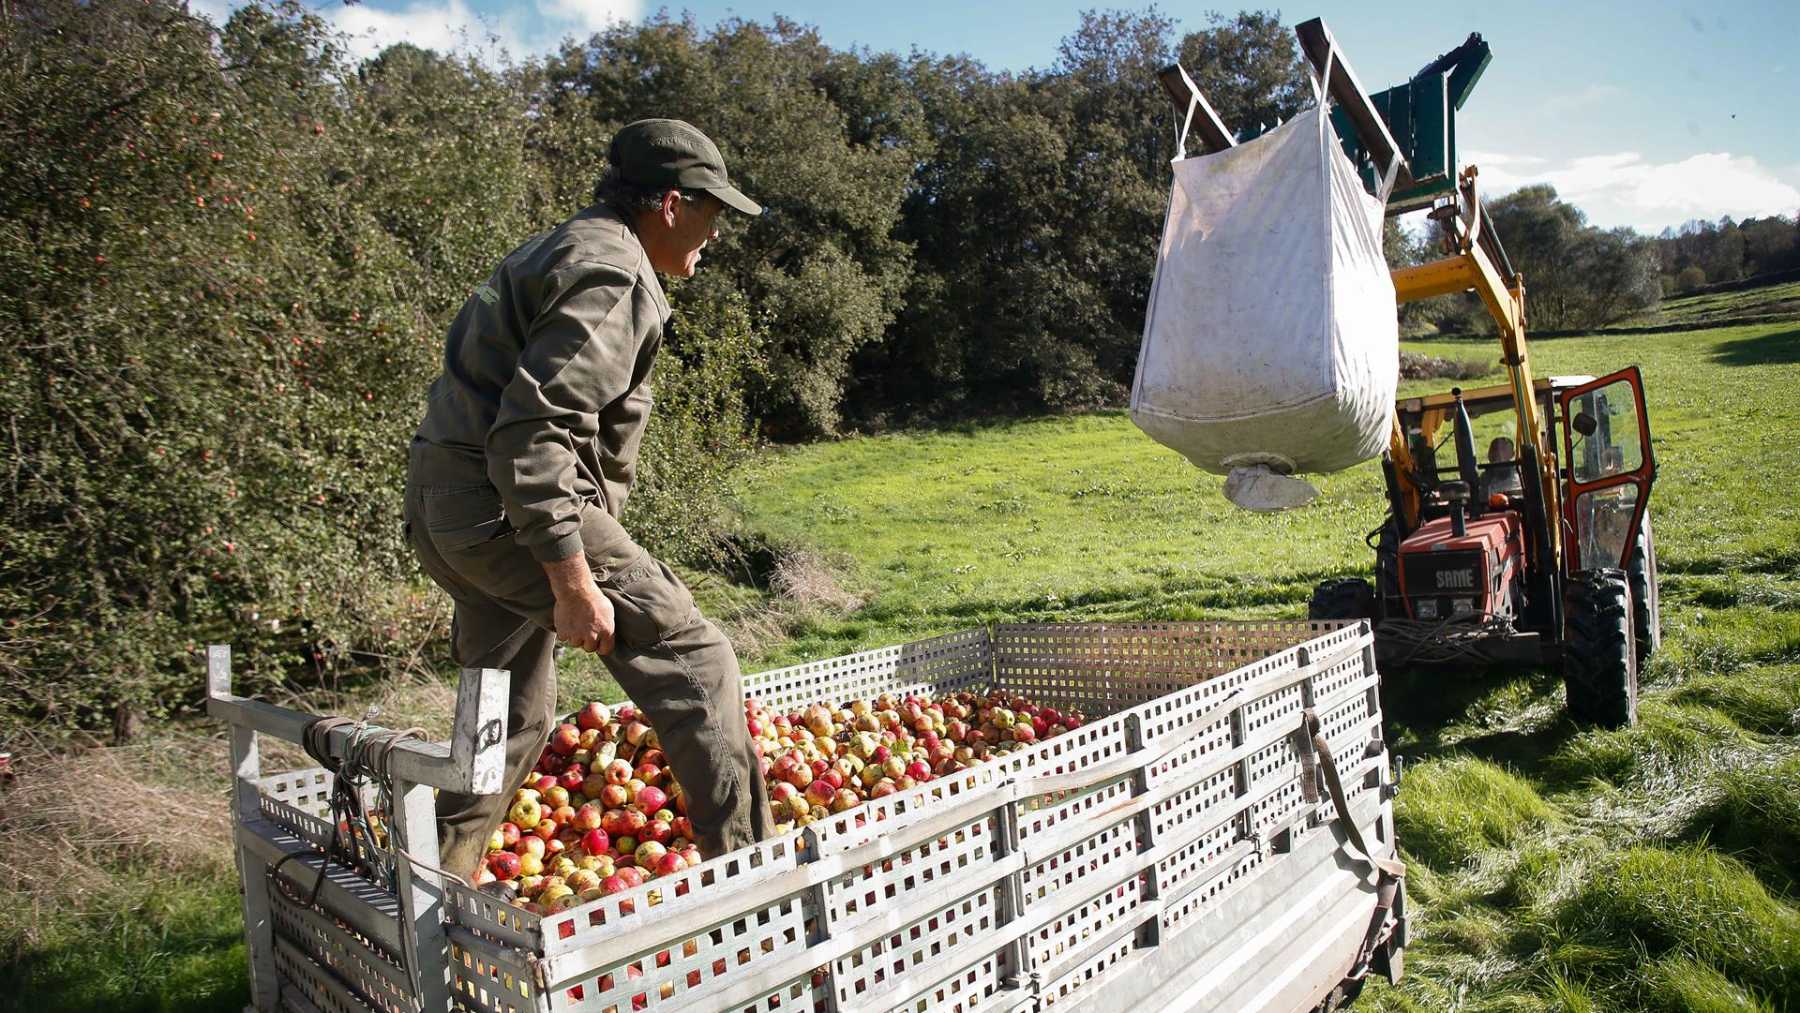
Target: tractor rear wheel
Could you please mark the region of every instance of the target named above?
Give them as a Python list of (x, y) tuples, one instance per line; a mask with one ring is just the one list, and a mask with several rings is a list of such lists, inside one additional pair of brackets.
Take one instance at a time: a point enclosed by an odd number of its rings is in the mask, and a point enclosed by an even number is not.
[(1640, 670), (1661, 644), (1660, 601), (1654, 539), (1650, 515), (1646, 509), (1627, 571), (1630, 586), (1634, 618), (1637, 663)]
[(1564, 592), (1566, 615), (1563, 667), (1568, 712), (1575, 721), (1616, 728), (1635, 724), (1638, 692), (1636, 654), (1631, 591), (1625, 571), (1609, 568), (1580, 572), (1572, 576)]
[(1369, 581), (1359, 578), (1342, 578), (1323, 582), (1316, 586), (1308, 607), (1308, 619), (1317, 621), (1371, 619), (1376, 615), (1375, 593)]

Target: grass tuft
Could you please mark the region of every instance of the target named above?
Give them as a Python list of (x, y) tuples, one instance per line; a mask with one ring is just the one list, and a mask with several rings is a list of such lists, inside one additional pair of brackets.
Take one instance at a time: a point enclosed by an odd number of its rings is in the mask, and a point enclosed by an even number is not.
[(1559, 907), (1558, 920), (1578, 937), (1616, 945), (1641, 944), (1653, 955), (1689, 955), (1718, 968), (1735, 981), (1779, 995), (1791, 995), (1800, 989), (1800, 911), (1774, 897), (1740, 862), (1699, 848), (1675, 850), (1643, 847), (1626, 849)]
[(1667, 698), (1672, 703), (1710, 707), (1729, 716), (1738, 724), (1751, 731), (1771, 735), (1793, 734), (1800, 729), (1800, 666), (1772, 666), (1756, 671), (1727, 676), (1704, 676), (1690, 680), (1675, 688)]
[(1645, 968), (1644, 979), (1647, 1007), (1662, 1013), (1773, 1013), (1775, 1007), (1731, 980), (1715, 968), (1685, 956), (1673, 955), (1654, 961)]
[(1410, 853), (1435, 868), (1446, 869), (1465, 864), (1485, 850), (1514, 844), (1560, 821), (1553, 809), (1523, 779), (1492, 763), (1471, 757), (1461, 756), (1426, 761), (1409, 768), (1394, 811), (1399, 839)]
[(1692, 840), (1705, 840), (1718, 849), (1739, 857), (1758, 870), (1776, 891), (1792, 896), (1800, 892), (1800, 754), (1771, 766), (1733, 768), (1715, 775), (1716, 794), (1699, 806), (1690, 819), (1685, 836)]
[[(46, 931), (59, 921), (98, 916), (112, 903), (121, 882), (142, 878), (236, 876), (224, 843), (230, 836), (229, 810), (224, 794), (226, 755), (217, 740), (183, 736), (118, 747), (93, 747), (73, 752), (26, 740), (13, 756), (17, 777), (0, 804), (0, 894), (26, 906), (12, 909), (0, 930), (0, 946), (15, 953), (41, 942)], [(77, 857), (79, 865), (46, 860), (46, 856)], [(198, 772), (178, 769), (194, 763)]]
[(1638, 726), (1613, 730), (1589, 730), (1577, 735), (1546, 758), (1546, 768), (1554, 777), (1571, 784), (1596, 781), (1619, 785), (1681, 781), (1694, 767), (1720, 766), (1726, 758), (1756, 746), (1754, 740), (1725, 713), (1708, 707), (1671, 705), (1653, 697), (1640, 702)]

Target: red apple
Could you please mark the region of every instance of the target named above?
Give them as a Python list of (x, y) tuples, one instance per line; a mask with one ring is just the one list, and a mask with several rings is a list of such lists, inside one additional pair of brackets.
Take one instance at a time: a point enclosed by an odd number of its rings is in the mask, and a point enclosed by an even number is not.
[(632, 779), (634, 773), (630, 762), (622, 759), (615, 759), (609, 763), (605, 769), (605, 775), (608, 782), (612, 784), (622, 785)]
[(576, 829), (583, 832), (596, 830), (600, 828), (604, 812), (602, 807), (593, 803), (583, 805), (576, 813), (571, 825)]
[(667, 802), (667, 794), (660, 788), (652, 786), (646, 786), (638, 791), (634, 801), (640, 808), (647, 812), (654, 812), (662, 808)]
[(576, 715), (576, 725), (583, 730), (597, 730), (604, 729), (611, 719), (610, 709), (604, 703), (593, 701), (585, 705)]
[(816, 780), (808, 786), (805, 794), (808, 802), (817, 806), (829, 806), (835, 798), (837, 789), (824, 780)]
[(600, 793), (599, 798), (604, 808), (623, 808), (630, 800), (629, 793), (623, 784), (607, 784)]
[(655, 819), (646, 824), (640, 835), (642, 840), (666, 845), (673, 836), (673, 831), (670, 823), (660, 819)]
[(590, 829), (581, 837), (581, 846), (589, 855), (600, 856), (607, 851), (611, 843), (609, 836), (603, 829)]
[(509, 851), (500, 851), (488, 856), (486, 867), (497, 880), (508, 881), (516, 878), (520, 874), (521, 866), (521, 856)]
[(576, 725), (569, 723), (562, 723), (550, 736), (549, 745), (552, 750), (558, 753), (566, 755), (573, 752), (579, 745), (580, 730)]

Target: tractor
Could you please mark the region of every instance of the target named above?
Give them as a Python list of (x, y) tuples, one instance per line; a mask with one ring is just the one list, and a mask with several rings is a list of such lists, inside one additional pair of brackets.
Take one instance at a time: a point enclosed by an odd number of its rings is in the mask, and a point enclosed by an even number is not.
[[(1571, 717), (1611, 727), (1635, 723), (1639, 668), (1660, 643), (1656, 558), (1648, 505), (1656, 473), (1642, 375), (1634, 365), (1602, 376), (1533, 378), (1527, 346), (1524, 280), (1512, 266), (1477, 193), (1478, 170), (1457, 162), (1455, 116), (1491, 60), (1490, 46), (1476, 33), (1401, 85), (1366, 95), (1322, 20), (1297, 26), (1303, 54), (1327, 80), (1337, 137), (1371, 192), (1392, 173), (1389, 217), (1425, 210), (1441, 241), (1442, 258), (1391, 272), (1398, 304), (1475, 291), (1496, 324), (1506, 384), (1398, 400), (1382, 465), (1388, 508), (1385, 521), (1365, 538), (1375, 554), (1375, 580), (1337, 579), (1318, 585), (1309, 604), (1309, 617), (1322, 620), (1368, 619), (1375, 628), (1378, 659), (1385, 667), (1516, 664), (1561, 665)], [(1195, 129), (1206, 151), (1247, 139), (1228, 131), (1182, 68), (1176, 64), (1158, 74), (1185, 131)]]

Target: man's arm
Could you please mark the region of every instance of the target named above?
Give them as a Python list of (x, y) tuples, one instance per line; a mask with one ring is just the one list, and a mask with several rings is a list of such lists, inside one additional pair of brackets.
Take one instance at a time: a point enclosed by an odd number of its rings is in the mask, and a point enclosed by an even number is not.
[(581, 554), (580, 501), (576, 494), (576, 447), (595, 438), (601, 410), (629, 390), (641, 337), (631, 295), (636, 277), (620, 268), (581, 263), (565, 269), (553, 283), (558, 289), (532, 324), (514, 374), (505, 389), (485, 446), (488, 475), (503, 499), (518, 542), (543, 563)]
[(596, 586), (586, 560), (581, 533), (581, 500), (576, 494), (576, 447), (596, 436), (600, 411), (629, 389), (641, 339), (641, 323), (633, 312), (634, 276), (618, 268), (583, 263), (568, 269), (569, 278), (555, 280), (559, 290), (534, 321), (513, 377), (502, 394), (500, 407), (485, 444), (488, 474), (502, 498), (519, 542), (542, 563), (556, 597), (555, 618), (559, 640), (602, 653), (612, 649), (612, 606)]

